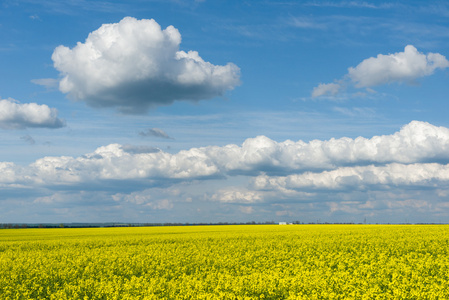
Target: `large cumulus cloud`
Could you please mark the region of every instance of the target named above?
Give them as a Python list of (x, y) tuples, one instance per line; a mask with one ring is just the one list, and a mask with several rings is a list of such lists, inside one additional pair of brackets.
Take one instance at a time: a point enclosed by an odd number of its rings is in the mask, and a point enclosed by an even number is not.
[(348, 73), (342, 80), (337, 80), (333, 83), (321, 83), (312, 90), (312, 98), (323, 96), (334, 96), (343, 91), (345, 86), (353, 86), (357, 88), (369, 88), (381, 85), (395, 83), (412, 83), (418, 78), (432, 75), (438, 69), (444, 69), (449, 67), (449, 62), (446, 57), (438, 53), (431, 53), (425, 54), (420, 52), (412, 45), (407, 45), (404, 49), (404, 51), (386, 55), (380, 53), (375, 57), (371, 57), (364, 60), (355, 67), (348, 68)]
[(138, 20), (131, 17), (126, 17), (118, 23), (110, 24), (104, 24), (98, 29), (90, 33), (84, 43), (78, 42), (76, 46), (71, 49), (62, 45), (56, 48), (52, 56), (55, 68), (60, 71), (62, 78), (59, 84), (60, 91), (67, 94), (73, 99), (86, 101), (90, 105), (96, 107), (115, 107), (125, 113), (141, 113), (154, 106), (169, 104), (176, 100), (201, 100), (223, 95), (226, 91), (231, 90), (239, 83), (240, 70), (237, 66), (231, 63), (222, 66), (213, 64), (203, 60), (196, 51), (180, 51), (181, 35), (175, 27), (169, 25), (165, 30), (153, 19)]
[(23, 129), (29, 127), (52, 128), (59, 128), (65, 126), (65, 120), (58, 118), (58, 112), (55, 108), (51, 108), (46, 105), (40, 105), (36, 103), (22, 103), (10, 98), (8, 99), (0, 99), (0, 128), (7, 129)]

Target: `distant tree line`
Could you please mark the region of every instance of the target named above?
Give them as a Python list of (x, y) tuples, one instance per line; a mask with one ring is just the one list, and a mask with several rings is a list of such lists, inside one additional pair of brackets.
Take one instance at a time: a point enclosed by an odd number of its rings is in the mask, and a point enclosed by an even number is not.
[(218, 225), (251, 225), (274, 224), (278, 223), (273, 221), (259, 222), (251, 221), (249, 222), (222, 222), (214, 223), (210, 222), (188, 223), (176, 223), (172, 222), (158, 223), (45, 223), (37, 224), (25, 223), (21, 224), (15, 223), (0, 223), (0, 229), (9, 229), (32, 228), (89, 228), (112, 227), (143, 227), (178, 226), (195, 226)]
[[(227, 222), (209, 223), (205, 222), (195, 223), (174, 223), (170, 222), (162, 223), (42, 223), (38, 224), (24, 223), (23, 224), (17, 223), (0, 223), (0, 229), (15, 229), (38, 228), (91, 228), (114, 227), (150, 227), (173, 226), (195, 226), (228, 225), (262, 225), (279, 224), (279, 222), (270, 221), (260, 222), (251, 221), (249, 222)], [(317, 224), (326, 225), (339, 224), (344, 225), (367, 224), (365, 223), (343, 222), (330, 223), (332, 222), (305, 222), (295, 221), (293, 222), (281, 222), (281, 223), (297, 225), (302, 224)], [(414, 223), (417, 225), (423, 225), (442, 224), (444, 223)], [(413, 224), (411, 223), (393, 223), (396, 224)], [(390, 223), (374, 223), (377, 224), (392, 224)]]
[(3, 223), (5, 224), (0, 224), (0, 228), (5, 229), (14, 229), (12, 228), (16, 229), (23, 228), (28, 228), (28, 225), (26, 224), (19, 224)]

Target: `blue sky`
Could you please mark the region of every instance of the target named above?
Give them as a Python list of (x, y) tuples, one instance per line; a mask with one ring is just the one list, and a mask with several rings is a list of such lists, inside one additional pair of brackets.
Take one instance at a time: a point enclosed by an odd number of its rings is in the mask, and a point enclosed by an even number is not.
[(0, 223), (89, 222), (243, 222), (251, 221), (354, 222), (449, 222), (449, 121), (447, 117), (449, 86), (449, 5), (444, 1), (151, 1), (30, 1), (3, 1), (0, 8), (0, 198)]

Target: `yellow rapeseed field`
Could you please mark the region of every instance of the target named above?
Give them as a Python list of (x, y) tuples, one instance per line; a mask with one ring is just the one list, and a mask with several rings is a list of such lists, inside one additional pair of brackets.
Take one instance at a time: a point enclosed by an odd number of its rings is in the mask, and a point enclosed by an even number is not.
[(441, 225), (244, 225), (238, 226), (212, 226), (64, 229), (16, 229), (0, 230), (0, 299), (363, 299), (449, 299), (449, 226)]

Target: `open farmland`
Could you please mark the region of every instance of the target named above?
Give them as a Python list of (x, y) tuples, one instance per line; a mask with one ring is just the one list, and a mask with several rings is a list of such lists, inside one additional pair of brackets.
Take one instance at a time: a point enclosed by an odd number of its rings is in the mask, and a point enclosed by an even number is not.
[(449, 299), (449, 226), (443, 225), (293, 225), (289, 226), (267, 225), (240, 225), (233, 226), (146, 227), (132, 228), (42, 229), (22, 229), (0, 230), (0, 299), (290, 299)]

